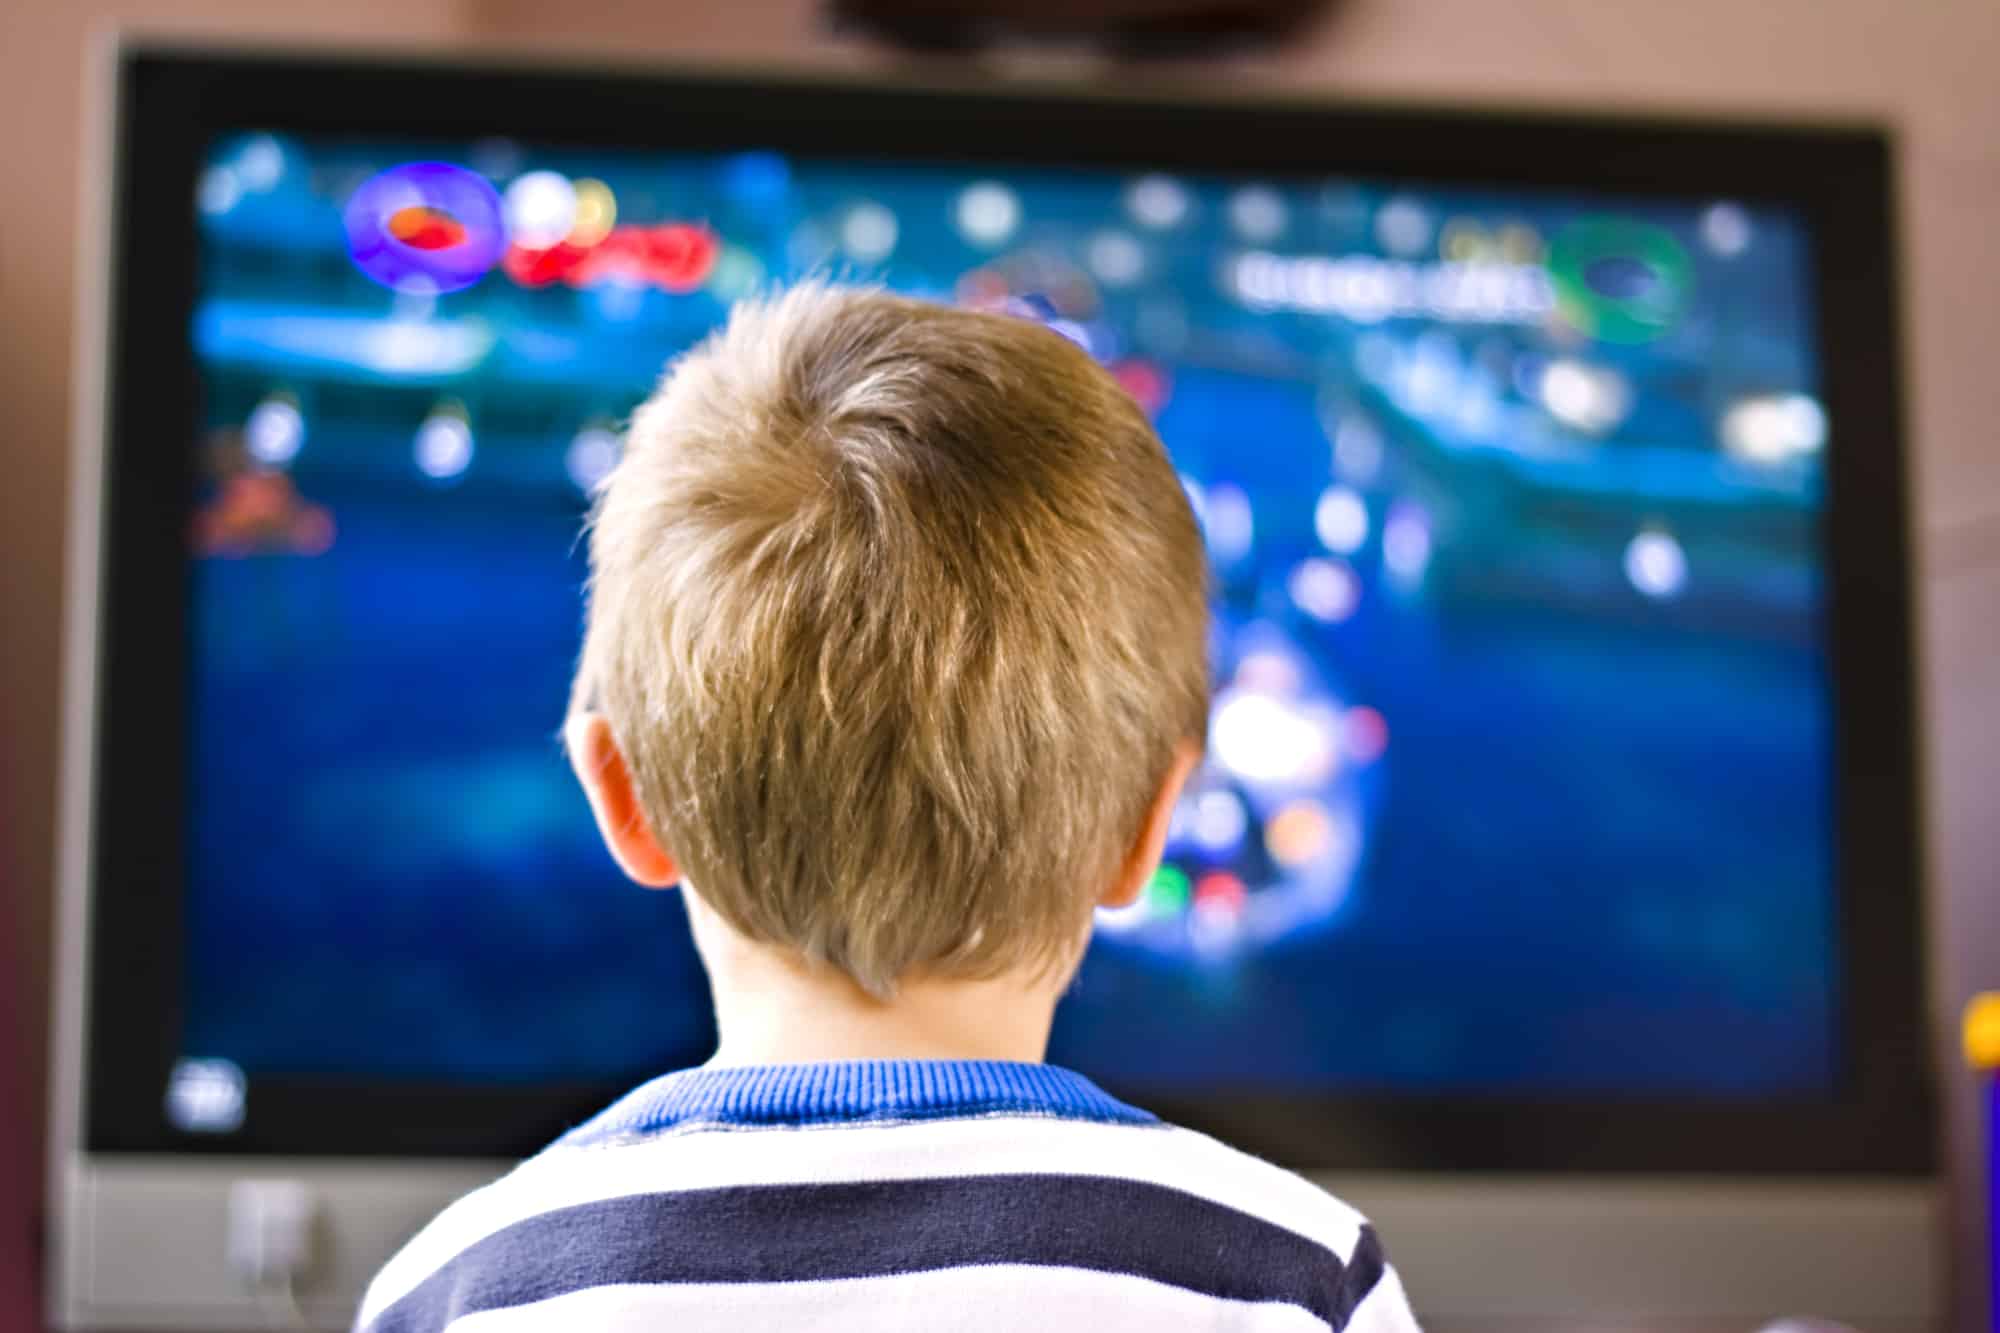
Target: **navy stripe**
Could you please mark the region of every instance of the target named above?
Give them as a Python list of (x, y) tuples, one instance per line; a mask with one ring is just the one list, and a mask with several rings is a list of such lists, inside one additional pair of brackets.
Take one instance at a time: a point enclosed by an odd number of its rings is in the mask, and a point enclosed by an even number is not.
[(1358, 1242), (1335, 1289), (1328, 1321), (1336, 1333), (1348, 1324), (1354, 1312), (1381, 1281), (1387, 1269), (1386, 1257), (1377, 1234), (1372, 1226), (1364, 1224), (1361, 1228)]
[(1055, 1266), (1133, 1275), (1223, 1299), (1301, 1305), (1338, 1331), (1381, 1276), (1384, 1261), (1372, 1231), (1364, 1228), (1353, 1261), (1286, 1228), (1179, 1190), (1123, 1178), (1036, 1174), (800, 1185), (743, 1186), (628, 1196), (553, 1210), (508, 1227), (469, 1246), (382, 1313), (371, 1333), (435, 1333), (456, 1318), (610, 1284), (765, 1283), (869, 1277), (987, 1264)]

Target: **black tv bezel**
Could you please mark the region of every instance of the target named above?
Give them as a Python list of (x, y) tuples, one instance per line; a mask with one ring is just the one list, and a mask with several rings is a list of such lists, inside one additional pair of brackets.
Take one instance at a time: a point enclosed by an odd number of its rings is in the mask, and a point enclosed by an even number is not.
[(1284, 1163), (1304, 1168), (1913, 1175), (1933, 1170), (1934, 1136), (1922, 965), (1922, 872), (1890, 138), (1877, 128), (1626, 119), (991, 85), (954, 88), (780, 75), (468, 66), (423, 58), (126, 50), (118, 60), (98, 647), (84, 1143), (88, 1151), (468, 1158), (526, 1154), (621, 1088), (420, 1086), (258, 1078), (244, 1129), (212, 1137), (172, 1129), (161, 1105), (179, 1034), (188, 634), (187, 524), (200, 384), (188, 334), (198, 249), (191, 189), (211, 136), (235, 129), (452, 139), (504, 135), (529, 141), (692, 151), (754, 146), (844, 156), (1324, 175), (1756, 201), (1796, 210), (1810, 226), (1830, 443), (1826, 535), (1833, 679), (1845, 1079), (1834, 1098), (1750, 1103), (1690, 1099), (1240, 1095), (1145, 1099), (1155, 1110)]

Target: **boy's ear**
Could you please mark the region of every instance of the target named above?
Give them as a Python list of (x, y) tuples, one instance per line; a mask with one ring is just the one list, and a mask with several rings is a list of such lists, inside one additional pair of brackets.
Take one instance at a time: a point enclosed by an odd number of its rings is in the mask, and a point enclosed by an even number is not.
[(1109, 908), (1126, 907), (1136, 901), (1159, 865), (1171, 823), (1172, 814), (1187, 781), (1200, 761), (1201, 751), (1193, 741), (1183, 741), (1176, 747), (1166, 775), (1154, 797), (1118, 877), (1099, 898), (1099, 905)]
[(649, 888), (670, 888), (680, 881), (680, 870), (673, 857), (660, 844), (645, 816), (628, 766), (604, 715), (592, 712), (573, 713), (565, 722), (565, 739), (572, 766), (584, 790), (607, 848), (624, 873), (635, 882)]

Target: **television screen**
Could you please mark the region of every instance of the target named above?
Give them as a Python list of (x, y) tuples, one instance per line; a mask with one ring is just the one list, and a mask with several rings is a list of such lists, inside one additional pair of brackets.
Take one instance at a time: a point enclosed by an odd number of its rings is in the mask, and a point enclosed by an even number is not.
[(187, 193), (200, 227), (191, 334), (202, 403), (190, 545), (183, 1010), (167, 1114), (180, 1130), (229, 1129), (246, 1076), (472, 1085), (619, 1084), (706, 1058), (714, 1039), (705, 988), (677, 897), (630, 887), (603, 851), (556, 740), (581, 629), (582, 522), (635, 404), (740, 299), (818, 273), (1039, 321), (1088, 349), (1154, 419), (1201, 523), (1214, 573), (1213, 705), (1205, 763), (1176, 812), (1165, 861), (1137, 905), (1100, 915), (1095, 941), (1059, 1013), (1050, 1055), (1137, 1097), (1202, 1091), (1719, 1100), (1830, 1096), (1843, 1078), (1833, 736), (1823, 524), (1826, 438), (1809, 227), (1781, 203), (1496, 185), (953, 161), (252, 132), (216, 137)]

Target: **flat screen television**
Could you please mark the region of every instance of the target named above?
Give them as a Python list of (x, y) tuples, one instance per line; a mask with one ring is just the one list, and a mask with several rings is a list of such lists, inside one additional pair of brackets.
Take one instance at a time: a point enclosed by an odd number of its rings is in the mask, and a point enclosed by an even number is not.
[[(555, 743), (580, 627), (581, 521), (631, 408), (736, 299), (816, 274), (1038, 319), (1091, 351), (1150, 413), (1185, 481), (1214, 567), (1214, 706), (1206, 761), (1176, 816), (1165, 863), (1136, 906), (1108, 914), (1058, 1018), (1050, 1056), (1163, 1113), (1332, 1180), (1383, 1216), (1430, 1314), (1783, 1311), (1819, 1291), (1665, 1280), (1767, 1212), (1658, 1192), (1721, 1179), (1819, 1231), (1829, 1313), (1922, 1318), (1933, 1139), (1923, 1053), (1919, 848), (1888, 141), (1872, 129), (1674, 123), (1126, 93), (126, 50), (108, 84), (105, 190), (78, 467), (56, 1192), (59, 1316), (96, 1323), (256, 1318), (224, 1262), (232, 1180), (300, 1175), (324, 1196), (332, 1270), (302, 1298), (336, 1324), (361, 1277), (430, 1209), (642, 1079), (710, 1053), (708, 1001), (678, 900), (620, 882)], [(1514, 1200), (1483, 1237), (1456, 1197)]]

